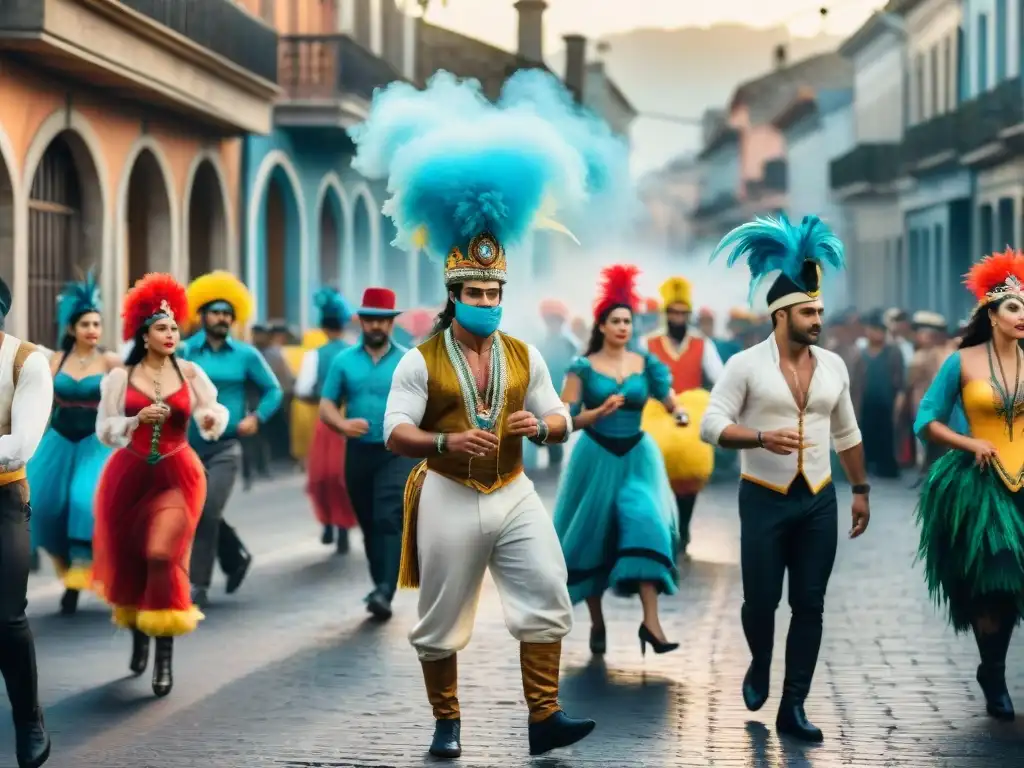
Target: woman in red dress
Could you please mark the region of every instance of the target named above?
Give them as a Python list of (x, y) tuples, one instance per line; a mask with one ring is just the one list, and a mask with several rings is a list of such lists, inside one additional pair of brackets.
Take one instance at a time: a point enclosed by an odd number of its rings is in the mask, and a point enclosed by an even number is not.
[(176, 319), (187, 317), (186, 289), (167, 274), (150, 274), (138, 281), (123, 300), (124, 338), (135, 342), (124, 369), (111, 370), (102, 383), (96, 434), (103, 443), (119, 448), (108, 460), (100, 479), (95, 502), (94, 575), (104, 598), (112, 605), (114, 624), (132, 630), (133, 642), (130, 670), (141, 675), (148, 664), (150, 636), (157, 639), (152, 687), (158, 697), (171, 691), (173, 637), (193, 632), (202, 616), (190, 599), (189, 554), (206, 495), (204, 467), (186, 440), (189, 417), (196, 419), (203, 439), (216, 440), (227, 426), (228, 412), (217, 401), (216, 389), (201, 369), (174, 356), (181, 338)]

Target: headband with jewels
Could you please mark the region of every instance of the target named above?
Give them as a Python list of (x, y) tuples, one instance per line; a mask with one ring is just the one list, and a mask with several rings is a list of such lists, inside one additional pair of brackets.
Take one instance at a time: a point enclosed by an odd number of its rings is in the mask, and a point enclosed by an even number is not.
[(976, 298), (978, 307), (1012, 296), (1024, 300), (1024, 253), (1018, 250), (1007, 248), (1007, 250), (989, 255), (974, 264), (964, 277), (964, 284)]
[(462, 80), (442, 70), (431, 77), (423, 91), (400, 81), (376, 91), (366, 121), (349, 130), (357, 149), (352, 167), (369, 179), (386, 179), (390, 197), (381, 209), (395, 224), (394, 246), (412, 252), (422, 252), (443, 265), (446, 285), (468, 280), (505, 281), (520, 246), (529, 245), (532, 234), (541, 228), (556, 231), (575, 239), (569, 229), (554, 219), (556, 214), (572, 217), (590, 209), (604, 193), (632, 186), (615, 184), (619, 159), (626, 169), (628, 157), (620, 140), (612, 141), (592, 127), (595, 119), (577, 108), (557, 79), (518, 72), (509, 79), (497, 104), (486, 99), (478, 80)]
[(132, 340), (140, 330), (148, 327), (158, 320), (167, 318), (178, 320), (187, 317), (189, 304), (185, 287), (175, 280), (171, 275), (162, 273), (151, 273), (138, 280), (125, 296), (122, 307), (123, 337), (125, 341)]

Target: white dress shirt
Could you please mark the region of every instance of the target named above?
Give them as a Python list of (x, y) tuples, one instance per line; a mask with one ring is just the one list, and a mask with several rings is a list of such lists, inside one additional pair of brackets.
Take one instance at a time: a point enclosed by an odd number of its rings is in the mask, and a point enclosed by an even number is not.
[(26, 357), (15, 388), (13, 374), (15, 357), (21, 342), (17, 338), (5, 334), (0, 349), (0, 432), (0, 472), (6, 473), (22, 469), (35, 452), (48, 426), (53, 398), (53, 385), (48, 360), (39, 351), (34, 351)]
[[(398, 364), (394, 372), (384, 420), (384, 438), (386, 444), (395, 428), (401, 424), (408, 424), (418, 427), (426, 410), (428, 395), (428, 369), (422, 354), (416, 347), (407, 351)], [(538, 349), (528, 344), (530, 373), (524, 408), (539, 418), (557, 414), (566, 418), (567, 430), (571, 430), (572, 422), (567, 408), (554, 387), (547, 367)]]
[(780, 355), (774, 336), (770, 336), (767, 340), (735, 355), (725, 364), (723, 375), (714, 386), (701, 425), (701, 438), (716, 446), (727, 427), (734, 424), (762, 432), (781, 429), (801, 431), (807, 446), (790, 455), (778, 455), (761, 448), (741, 450), (741, 475), (746, 479), (780, 492), (785, 492), (801, 472), (811, 490), (817, 493), (831, 478), (830, 440), (837, 453), (847, 450), (862, 442), (851, 398), (849, 376), (845, 363), (837, 354), (819, 347), (810, 347), (817, 363), (810, 384), (806, 411), (801, 415), (789, 385), (780, 367)]

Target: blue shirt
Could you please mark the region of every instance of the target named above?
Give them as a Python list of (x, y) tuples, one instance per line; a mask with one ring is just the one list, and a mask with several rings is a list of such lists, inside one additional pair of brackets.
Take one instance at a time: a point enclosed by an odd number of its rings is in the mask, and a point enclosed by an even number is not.
[[(200, 366), (218, 390), (218, 402), (226, 407), (229, 413), (229, 421), (221, 440), (237, 438), (237, 424), (247, 416), (247, 387), (254, 388), (261, 396), (254, 413), (261, 424), (271, 418), (281, 405), (283, 394), (280, 384), (260, 352), (253, 346), (243, 341), (228, 337), (219, 349), (215, 349), (207, 343), (206, 333), (198, 333), (185, 342), (180, 351), (181, 357)], [(209, 445), (199, 435), (197, 427), (193, 420), (190, 424), (189, 438), (192, 445)]]
[(389, 349), (376, 363), (362, 343), (341, 351), (333, 360), (320, 396), (329, 400), (340, 406), (344, 403), (346, 419), (365, 419), (369, 425), (369, 431), (355, 442), (378, 444), (384, 444), (384, 418), (394, 372), (406, 349), (392, 341)]

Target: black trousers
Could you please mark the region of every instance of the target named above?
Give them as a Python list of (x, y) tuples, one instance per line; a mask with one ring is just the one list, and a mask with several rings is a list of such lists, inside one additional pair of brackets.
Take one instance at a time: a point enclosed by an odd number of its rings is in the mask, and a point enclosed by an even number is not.
[(676, 496), (678, 512), (680, 542), (680, 549), (685, 552), (691, 540), (690, 533), (690, 527), (695, 505), (697, 498), (697, 494), (684, 494)]
[(15, 722), (30, 722), (38, 715), (38, 684), (34, 641), (26, 615), (28, 579), (31, 561), (30, 530), (29, 523), (31, 512), (29, 504), (24, 501), (25, 486), (19, 483), (0, 486), (0, 667), (6, 686)]
[(876, 401), (864, 400), (861, 413), (867, 415), (861, 425), (866, 465), (869, 472), (880, 478), (899, 478), (900, 471), (897, 455), (897, 436), (894, 421), (893, 403), (889, 401)]
[(370, 573), (374, 586), (391, 599), (396, 592), (401, 553), (404, 511), (403, 506), (405, 485), (409, 475), (417, 462), (389, 452), (383, 444), (348, 441), (346, 448), (345, 475), (350, 499), (364, 538)]
[(786, 670), (783, 692), (783, 700), (802, 702), (809, 693), (822, 639), (824, 600), (836, 553), (838, 537), (838, 510), (834, 485), (830, 483), (814, 495), (800, 475), (785, 495), (746, 480), (741, 480), (739, 494), (741, 529), (741, 562), (744, 599), (741, 615), (744, 632), (755, 664), (769, 666), (772, 660), (776, 610), (781, 598), (784, 574), (789, 576), (789, 603), (792, 613), (786, 648)]

